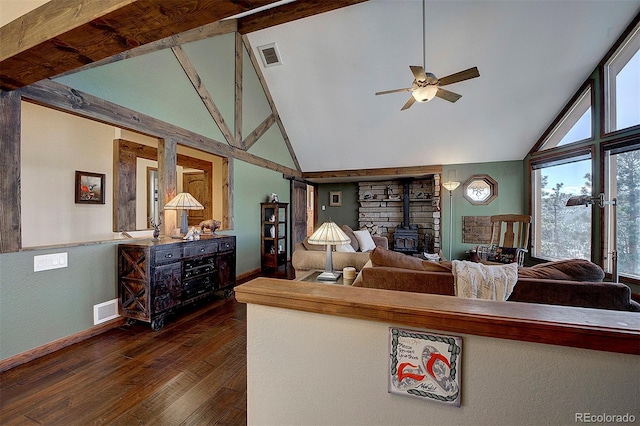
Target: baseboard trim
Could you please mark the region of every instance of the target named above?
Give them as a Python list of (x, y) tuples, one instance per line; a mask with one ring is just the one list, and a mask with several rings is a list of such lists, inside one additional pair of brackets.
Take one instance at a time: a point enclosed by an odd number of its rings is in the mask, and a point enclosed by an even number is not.
[(124, 317), (120, 317), (92, 327), (80, 332), (51, 342), (46, 344), (10, 357), (0, 361), (0, 372), (2, 372), (33, 360), (71, 345), (95, 336), (117, 327), (124, 325), (126, 321)]
[(236, 281), (239, 283), (244, 281), (253, 276), (259, 275), (258, 274), (262, 271), (260, 270), (262, 269), (259, 268), (252, 270), (238, 275)]

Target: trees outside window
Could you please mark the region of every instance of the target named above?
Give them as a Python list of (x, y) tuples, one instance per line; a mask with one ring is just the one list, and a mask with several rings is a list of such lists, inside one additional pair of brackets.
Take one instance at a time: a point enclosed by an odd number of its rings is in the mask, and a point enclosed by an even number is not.
[(571, 258), (591, 259), (591, 231), (592, 209), (583, 207), (566, 207), (567, 200), (573, 195), (591, 195), (591, 159), (584, 160), (538, 168), (534, 172), (534, 181), (538, 182), (539, 188), (538, 196), (534, 201), (536, 208), (534, 219), (532, 253), (537, 257), (552, 260)]
[[(617, 236), (618, 274), (640, 279), (640, 147), (637, 148), (618, 153), (607, 151), (606, 174), (609, 180), (608, 184), (610, 192), (617, 198)], [(606, 224), (608, 229), (612, 229), (611, 216), (611, 211), (607, 211)], [(612, 244), (612, 238), (607, 238), (608, 253), (613, 249)], [(607, 264), (610, 265), (611, 261), (610, 256), (607, 256)]]

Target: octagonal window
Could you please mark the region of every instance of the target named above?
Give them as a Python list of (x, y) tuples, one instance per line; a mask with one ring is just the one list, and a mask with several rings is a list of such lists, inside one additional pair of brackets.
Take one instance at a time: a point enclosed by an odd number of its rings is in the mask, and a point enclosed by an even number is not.
[(465, 183), (463, 187), (463, 195), (471, 204), (478, 205), (487, 205), (497, 197), (497, 191), (498, 185), (496, 181), (488, 175), (472, 175)]

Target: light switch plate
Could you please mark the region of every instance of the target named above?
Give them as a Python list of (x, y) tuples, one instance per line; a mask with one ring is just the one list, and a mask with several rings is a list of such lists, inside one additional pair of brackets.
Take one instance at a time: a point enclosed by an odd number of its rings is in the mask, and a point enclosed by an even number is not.
[(65, 252), (61, 253), (57, 253), (45, 255), (34, 256), (34, 272), (62, 268), (66, 268), (68, 265), (68, 254)]

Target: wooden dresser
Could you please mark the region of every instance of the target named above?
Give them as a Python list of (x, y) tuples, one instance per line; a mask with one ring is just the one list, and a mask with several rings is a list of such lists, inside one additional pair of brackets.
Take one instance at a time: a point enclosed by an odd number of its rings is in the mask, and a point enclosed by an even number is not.
[(235, 236), (222, 236), (206, 237), (196, 241), (186, 241), (167, 238), (154, 242), (149, 240), (118, 245), (118, 272), (119, 312), (130, 323), (136, 320), (150, 323), (152, 329), (157, 331), (163, 327), (165, 317), (176, 309), (210, 296), (218, 290), (224, 290), (226, 298), (230, 296), (236, 281), (236, 251)]

